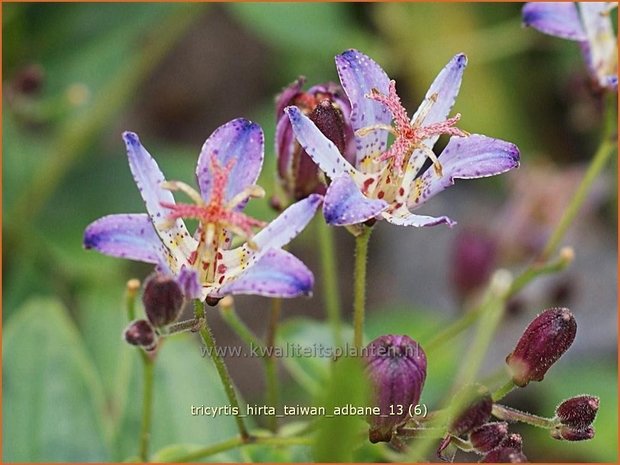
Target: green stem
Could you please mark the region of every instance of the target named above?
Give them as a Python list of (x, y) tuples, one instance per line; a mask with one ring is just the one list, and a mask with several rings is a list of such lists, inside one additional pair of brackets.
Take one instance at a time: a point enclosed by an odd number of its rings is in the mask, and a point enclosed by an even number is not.
[(503, 385), (492, 394), (492, 398), (493, 402), (497, 402), (502, 399), (512, 391), (516, 387), (512, 379), (510, 379)]
[(206, 318), (205, 305), (201, 300), (195, 300), (195, 318), (204, 320), (204, 326), (199, 332), (200, 336), (207, 347), (210, 351), (211, 357), (214, 363), (229, 401), (231, 407), (239, 413), (235, 417), (240, 436), (241, 441), (246, 441), (249, 437), (243, 418), (240, 416), (241, 412), (240, 406), (229, 374), (226, 366), (221, 356), (217, 350), (217, 346), (214, 338)]
[(555, 425), (554, 419), (542, 417), (498, 404), (494, 404), (492, 410), (492, 415), (501, 420), (513, 422), (522, 422), (539, 428), (550, 429), (554, 427)]
[(136, 317), (135, 306), (135, 300), (138, 292), (140, 288), (140, 281), (136, 279), (131, 279), (126, 283), (125, 304), (127, 318), (129, 322), (133, 321)]
[(332, 332), (334, 344), (338, 347), (342, 346), (343, 342), (341, 331), (342, 327), (340, 311), (341, 307), (338, 283), (338, 277), (336, 259), (336, 253), (333, 235), (333, 229), (321, 219), (316, 222), (318, 243), (321, 255), (321, 270), (323, 294), (327, 316)]
[(372, 231), (372, 227), (363, 227), (362, 233), (355, 238), (355, 254), (354, 277), (354, 347), (360, 350), (363, 346), (363, 337), (365, 310), (366, 271), (367, 265), (368, 245), (370, 236)]
[(594, 182), (609, 160), (617, 145), (616, 127), (617, 129), (616, 94), (609, 93), (606, 103), (605, 125), (601, 142), (594, 156), (589, 165), (585, 175), (577, 189), (569, 205), (565, 211), (558, 225), (553, 232), (541, 254), (541, 261), (545, 261), (555, 252), (568, 229), (581, 209)]
[[(572, 198), (560, 221), (551, 235), (544, 248), (539, 260), (529, 266), (526, 270), (516, 277), (510, 290), (506, 297), (509, 298), (522, 289), (538, 276), (563, 270), (570, 262), (562, 251), (557, 260), (551, 263), (546, 263), (559, 246), (567, 230), (574, 220), (586, 199), (592, 185), (602, 170), (606, 165), (617, 146), (616, 130), (617, 126), (616, 96), (610, 94), (606, 103), (606, 112), (605, 125), (601, 142), (590, 163), (585, 175)], [(481, 307), (477, 307), (446, 327), (428, 342), (424, 346), (427, 352), (447, 342), (468, 328), (477, 320), (481, 313)]]
[(223, 452), (240, 447), (256, 444), (260, 444), (274, 446), (284, 446), (309, 445), (313, 444), (311, 438), (286, 437), (251, 437), (245, 441), (240, 438), (233, 438), (214, 445), (203, 448), (181, 456), (171, 458), (169, 462), (194, 462), (214, 455)]
[[(493, 277), (487, 294), (482, 305), (481, 318), (474, 339), (467, 353), (463, 355), (461, 369), (452, 388), (451, 392), (455, 392), (459, 389), (472, 383), (476, 377), (493, 336), (503, 314), (505, 297), (511, 285), (511, 278), (508, 272), (499, 269)], [(429, 422), (428, 427), (445, 427), (466, 408), (467, 396), (457, 396), (446, 402), (447, 407), (437, 412), (432, 421)], [(431, 439), (421, 438), (411, 446), (409, 458), (415, 461), (424, 460), (433, 444)]]
[(151, 433), (153, 400), (154, 360), (141, 349), (142, 354), (143, 366), (143, 389), (142, 412), (140, 442), (140, 450), (139, 455), (142, 462), (147, 462), (149, 459), (149, 448)]
[[(282, 306), (282, 299), (278, 298), (272, 299), (272, 305), (266, 341), (266, 345), (268, 349), (264, 356), (267, 405), (277, 407), (278, 403), (279, 391), (277, 371), (277, 361), (274, 350), (278, 324), (280, 317)], [(269, 428), (272, 432), (276, 432), (278, 428), (278, 418), (274, 415), (268, 416)]]

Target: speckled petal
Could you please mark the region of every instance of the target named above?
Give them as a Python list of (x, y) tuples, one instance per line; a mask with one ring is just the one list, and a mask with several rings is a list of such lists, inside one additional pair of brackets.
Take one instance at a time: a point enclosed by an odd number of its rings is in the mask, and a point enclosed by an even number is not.
[(401, 226), (426, 227), (434, 226), (442, 224), (445, 224), (451, 227), (457, 223), (446, 216), (436, 217), (413, 214), (409, 212), (399, 212), (395, 214), (384, 212), (382, 215), (384, 219), (393, 224)]
[(589, 68), (598, 81), (601, 86), (613, 89), (617, 89), (617, 42), (610, 15), (610, 4), (606, 2), (580, 2), (579, 6), (588, 43), (583, 45), (584, 54)]
[(345, 175), (335, 179), (329, 187), (326, 194), (323, 212), (326, 222), (331, 225), (342, 226), (355, 224), (363, 222), (376, 216), (389, 206), (384, 200), (370, 199), (364, 196), (351, 177)]
[(514, 144), (480, 135), (473, 135), (466, 137), (452, 137), (439, 158), (443, 168), (443, 172), (441, 176), (431, 167), (419, 178), (415, 180), (408, 202), (409, 209), (413, 209), (433, 196), (454, 184), (455, 179), (473, 179), (491, 176), (503, 173), (519, 166), (519, 150)]
[(310, 221), (323, 200), (323, 196), (316, 194), (311, 194), (310, 196), (291, 205), (263, 229), (254, 236), (252, 240), (255, 247), (250, 247), (247, 243), (240, 247), (230, 250), (221, 251), (222, 255), (221, 263), (226, 269), (226, 278), (237, 276), (255, 262), (270, 249), (278, 249), (287, 244), (303, 230)]
[(522, 14), (523, 22), (525, 26), (530, 26), (546, 34), (571, 40), (580, 41), (586, 40), (586, 34), (581, 24), (578, 12), (575, 3), (571, 2), (531, 2), (525, 4)]
[(250, 294), (271, 297), (283, 297), (288, 298), (311, 294), (314, 282), (313, 274), (304, 263), (293, 255), (281, 249), (268, 249), (258, 261), (249, 267), (235, 279), (226, 282), (215, 292), (210, 295), (214, 297), (221, 297), (228, 294)]
[[(426, 126), (446, 120), (454, 104), (460, 89), (463, 73), (467, 65), (467, 58), (465, 54), (461, 53), (454, 56), (450, 61), (437, 76), (427, 92), (424, 101), (420, 106), (412, 118), (412, 122), (420, 126)], [(440, 135), (436, 135), (425, 140), (425, 145), (432, 148)]]
[(130, 168), (154, 226), (162, 241), (179, 262), (189, 256), (196, 246), (195, 242), (187, 230), (183, 221), (179, 218), (170, 225), (166, 218), (169, 212), (166, 208), (162, 207), (162, 203), (171, 204), (175, 203), (172, 193), (168, 190), (162, 188), (160, 184), (166, 180), (156, 162), (140, 142), (137, 134), (130, 132), (124, 132), (123, 136), (127, 149)]
[(200, 285), (198, 274), (195, 269), (184, 265), (181, 269), (177, 278), (177, 281), (186, 299), (198, 299), (201, 295), (201, 283)]
[(327, 176), (332, 179), (343, 174), (354, 174), (356, 170), (340, 153), (332, 141), (325, 137), (312, 121), (307, 117), (296, 107), (291, 106), (284, 109), (288, 115), (298, 141), (308, 154)]
[[(247, 187), (256, 183), (261, 170), (264, 156), (264, 133), (259, 125), (242, 118), (238, 118), (218, 127), (206, 141), (201, 150), (196, 170), (196, 175), (203, 199), (208, 202), (210, 198), (213, 174), (211, 167), (212, 156), (215, 155), (220, 166), (225, 167), (232, 161), (233, 165), (228, 177), (228, 183), (226, 189), (225, 201), (228, 201)], [(239, 211), (245, 206), (245, 202), (238, 207)]]
[[(342, 85), (351, 103), (352, 109), (350, 118), (352, 127), (356, 130), (378, 124), (389, 125), (391, 121), (391, 115), (384, 105), (365, 97), (374, 89), (387, 96), (389, 89), (389, 78), (382, 68), (373, 60), (359, 51), (351, 49), (335, 57), (338, 72)], [(356, 143), (357, 153), (356, 166), (367, 157), (371, 157), (385, 151), (388, 135), (385, 130), (375, 130), (362, 137), (356, 136)]]
[(118, 214), (103, 217), (90, 224), (84, 232), (83, 244), (86, 249), (94, 249), (106, 255), (160, 265), (163, 270), (167, 270), (169, 254), (154, 229), (148, 214)]

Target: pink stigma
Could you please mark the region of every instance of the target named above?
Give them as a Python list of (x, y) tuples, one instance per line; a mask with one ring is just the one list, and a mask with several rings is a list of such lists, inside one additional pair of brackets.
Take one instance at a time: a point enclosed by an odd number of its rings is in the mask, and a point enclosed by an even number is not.
[(453, 136), (465, 137), (468, 134), (454, 126), (460, 119), (460, 114), (440, 122), (430, 124), (426, 126), (420, 126), (411, 122), (396, 92), (396, 83), (391, 79), (387, 96), (374, 89), (367, 97), (382, 104), (392, 113), (394, 121), (394, 132), (396, 137), (391, 147), (377, 158), (377, 161), (394, 160), (394, 166), (400, 174), (406, 160), (416, 148), (420, 146), (424, 140), (437, 135), (445, 134)]
[(202, 225), (211, 224), (219, 224), (226, 228), (234, 228), (243, 232), (244, 235), (249, 238), (253, 235), (253, 228), (265, 226), (264, 222), (250, 217), (238, 211), (233, 210), (236, 205), (226, 205), (224, 201), (229, 175), (235, 163), (235, 159), (231, 159), (224, 167), (219, 164), (215, 154), (211, 155), (211, 171), (213, 183), (209, 203), (197, 204), (188, 204), (180, 203), (176, 204), (166, 203), (161, 203), (162, 206), (170, 210), (168, 217), (172, 221), (180, 218), (195, 219), (200, 221)]

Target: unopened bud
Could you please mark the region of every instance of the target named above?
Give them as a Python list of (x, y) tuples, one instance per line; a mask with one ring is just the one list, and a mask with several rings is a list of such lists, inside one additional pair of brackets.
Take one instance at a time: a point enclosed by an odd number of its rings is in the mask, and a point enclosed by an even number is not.
[(599, 408), (599, 398), (594, 396), (586, 395), (580, 395), (568, 399), (564, 401), (557, 407), (555, 412), (558, 420), (564, 425), (578, 429), (584, 429), (591, 425), (595, 419)]
[(512, 433), (505, 438), (500, 445), (505, 448), (510, 448), (515, 449), (521, 451), (523, 442), (522, 436), (516, 433)]
[(499, 446), (508, 436), (508, 424), (505, 422), (490, 422), (492, 423), (487, 423), (473, 429), (469, 435), (470, 442), (477, 452), (482, 453), (486, 453)]
[(153, 326), (158, 327), (164, 326), (173, 322), (177, 319), (181, 311), (183, 304), (183, 294), (177, 282), (173, 278), (162, 275), (155, 275), (145, 283), (143, 298), (143, 303), (147, 317)]
[(462, 407), (461, 412), (457, 417), (450, 422), (450, 433), (456, 437), (471, 431), (487, 422), (491, 415), (493, 404), (491, 395), (487, 388), (481, 385), (469, 385), (457, 393), (453, 402)]
[(366, 356), (366, 372), (372, 384), (373, 402), (380, 410), (380, 416), (368, 417), (370, 423), (369, 436), (370, 441), (374, 443), (382, 441), (388, 442), (392, 437), (395, 428), (404, 423), (410, 416), (411, 407), (418, 404), (425, 381), (427, 364), (425, 353), (417, 342), (405, 335), (385, 335), (374, 340), (364, 349)]
[(145, 351), (153, 351), (156, 347), (157, 337), (153, 328), (147, 320), (140, 319), (133, 322), (125, 329), (124, 336), (125, 341), (132, 345), (143, 347)]
[(595, 431), (593, 427), (589, 426), (585, 428), (574, 428), (564, 425), (560, 425), (551, 431), (551, 435), (554, 439), (572, 441), (579, 441), (588, 440), (592, 439), (595, 435)]
[(531, 381), (541, 381), (548, 370), (566, 351), (570, 346), (575, 338), (577, 326), (574, 317), (567, 308), (553, 308), (545, 311), (537, 316), (527, 327), (517, 344), (515, 350), (505, 358), (511, 372), (513, 381), (517, 386), (524, 387)]
[(306, 92), (302, 91), (304, 80), (300, 78), (286, 88), (282, 92), (276, 99), (276, 147), (278, 176), (287, 195), (293, 200), (300, 200), (313, 193), (325, 194), (325, 187), (321, 173), (318, 167), (296, 140), (291, 124), (287, 116), (283, 111), (286, 106), (296, 106), (313, 121), (319, 130), (334, 143), (337, 148), (349, 161), (353, 161), (355, 154), (353, 130), (349, 121), (350, 105), (341, 87), (333, 83), (322, 84), (314, 86)]

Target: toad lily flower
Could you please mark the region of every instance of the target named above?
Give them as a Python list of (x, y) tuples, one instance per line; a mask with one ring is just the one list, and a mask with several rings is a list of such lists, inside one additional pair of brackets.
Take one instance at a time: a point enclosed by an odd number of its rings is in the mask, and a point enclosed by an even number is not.
[[(418, 215), (411, 212), (430, 198), (453, 184), (455, 179), (470, 179), (496, 175), (517, 167), (519, 163), (519, 152), (516, 146), (510, 143), (480, 135), (471, 135), (455, 127), (461, 115), (447, 118), (460, 87), (462, 76), (467, 60), (464, 54), (457, 54), (439, 74), (428, 91), (422, 104), (410, 120), (396, 93), (396, 86), (376, 62), (356, 50), (349, 50), (336, 57), (336, 65), (342, 85), (351, 103), (351, 122), (356, 135), (356, 155), (355, 166), (348, 162), (337, 149), (299, 109), (290, 106), (286, 109), (299, 143), (332, 181), (327, 191), (323, 210), (327, 223), (334, 225), (351, 225), (364, 222), (372, 218), (383, 218), (394, 224), (420, 227), (441, 224), (453, 225), (454, 221), (444, 216), (436, 217)], [(453, 136), (439, 157), (431, 150), (441, 134)], [(396, 136), (393, 144), (387, 149), (388, 133)], [(433, 168), (423, 170), (427, 157), (433, 162)]]
[[(155, 264), (159, 272), (174, 276), (181, 286), (187, 298), (216, 299), (228, 294), (254, 294), (276, 297), (292, 297), (310, 293), (313, 285), (313, 275), (301, 261), (281, 248), (297, 235), (311, 219), (322, 200), (321, 195), (313, 195), (292, 205), (258, 233), (253, 235), (254, 228), (264, 226), (262, 222), (245, 215), (242, 211), (249, 199), (264, 195), (263, 190), (255, 184), (262, 166), (264, 151), (264, 136), (261, 127), (244, 119), (236, 119), (218, 128), (203, 145), (196, 170), (200, 193), (183, 182), (167, 182), (155, 161), (141, 144), (136, 134), (129, 132), (123, 134), (132, 173), (145, 203), (148, 214), (119, 214), (104, 217), (87, 226), (84, 237), (84, 246), (107, 255)], [(171, 191), (181, 191), (193, 200), (193, 204), (176, 203)], [(190, 235), (184, 223), (184, 217), (199, 220), (195, 235)], [(246, 241), (242, 246), (231, 249), (233, 235), (239, 236)]]
[(530, 2), (523, 7), (523, 21), (526, 26), (530, 26), (546, 34), (579, 42), (585, 59), (591, 74), (600, 87), (612, 90), (617, 90), (618, 79), (617, 42), (610, 15), (611, 10), (617, 6), (617, 2), (581, 2), (577, 4), (572, 2)]

